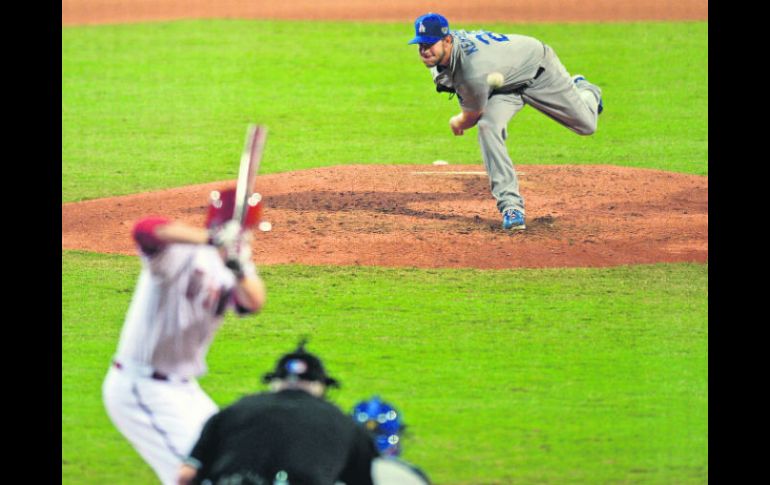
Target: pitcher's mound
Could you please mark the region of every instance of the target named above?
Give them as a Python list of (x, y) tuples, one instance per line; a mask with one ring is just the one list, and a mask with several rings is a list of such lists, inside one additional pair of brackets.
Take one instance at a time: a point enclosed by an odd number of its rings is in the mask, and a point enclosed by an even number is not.
[[(492, 198), (483, 165), (429, 165), (391, 166), (368, 165), (331, 167), (259, 176), (256, 189), (265, 199), (264, 219), (273, 225), (269, 232), (255, 231), (254, 258), (257, 264), (366, 265), (432, 268), (442, 267), (505, 268), (530, 267), (582, 267), (665, 262), (706, 262), (708, 258), (708, 177), (608, 166), (518, 166), (521, 192), (526, 202), (526, 230), (513, 233), (501, 229), (501, 217)], [(62, 205), (62, 248), (110, 253), (137, 254), (130, 234), (134, 221), (152, 213), (203, 225), (209, 191), (229, 184), (222, 182)]]

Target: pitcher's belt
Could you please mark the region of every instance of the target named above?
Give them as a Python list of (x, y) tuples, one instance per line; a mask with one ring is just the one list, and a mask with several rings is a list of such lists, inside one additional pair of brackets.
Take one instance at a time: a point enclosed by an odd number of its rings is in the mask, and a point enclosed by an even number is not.
[(489, 96), (500, 94), (522, 94), (526, 88), (530, 86), (534, 80), (538, 79), (545, 70), (541, 65), (532, 79), (507, 88), (492, 91)]

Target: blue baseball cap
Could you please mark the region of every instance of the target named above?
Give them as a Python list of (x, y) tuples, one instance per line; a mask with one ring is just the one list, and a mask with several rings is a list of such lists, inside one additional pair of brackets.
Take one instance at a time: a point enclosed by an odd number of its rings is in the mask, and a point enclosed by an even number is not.
[(449, 34), (449, 24), (446, 18), (439, 14), (431, 13), (427, 13), (417, 18), (414, 24), (416, 36), (407, 44), (434, 44)]
[(391, 404), (381, 400), (377, 395), (368, 400), (361, 401), (352, 409), (352, 415), (356, 422), (364, 426), (366, 430), (370, 433), (379, 452), (386, 456), (397, 456), (401, 453), (400, 435), (406, 427), (401, 420), (401, 415)]

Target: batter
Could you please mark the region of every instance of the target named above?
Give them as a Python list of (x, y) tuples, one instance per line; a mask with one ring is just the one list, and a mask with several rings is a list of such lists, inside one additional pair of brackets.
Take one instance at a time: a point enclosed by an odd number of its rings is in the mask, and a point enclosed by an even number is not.
[[(132, 234), (141, 254), (142, 270), (121, 332), (118, 348), (103, 384), (103, 400), (110, 419), (156, 473), (163, 484), (175, 484), (179, 467), (197, 439), (205, 421), (218, 411), (218, 407), (199, 385), (196, 378), (206, 372), (205, 356), (228, 308), (242, 315), (259, 312), (265, 302), (265, 287), (251, 259), (250, 232), (243, 230), (238, 222), (232, 220), (235, 190), (213, 192), (206, 228), (195, 227), (161, 217), (147, 217), (136, 223)], [(260, 206), (250, 207), (248, 220), (257, 223)]]

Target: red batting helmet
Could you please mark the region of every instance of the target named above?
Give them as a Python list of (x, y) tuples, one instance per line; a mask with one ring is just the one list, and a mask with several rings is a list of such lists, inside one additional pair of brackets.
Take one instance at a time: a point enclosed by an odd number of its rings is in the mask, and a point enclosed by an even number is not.
[[(220, 190), (215, 190), (211, 192), (209, 200), (209, 208), (206, 220), (206, 227), (209, 228), (220, 225), (232, 219), (235, 207), (235, 196), (236, 190), (231, 188)], [(262, 199), (261, 195), (257, 193), (253, 193), (247, 201), (247, 213), (245, 218), (244, 227), (248, 228), (260, 222), (262, 209)]]

